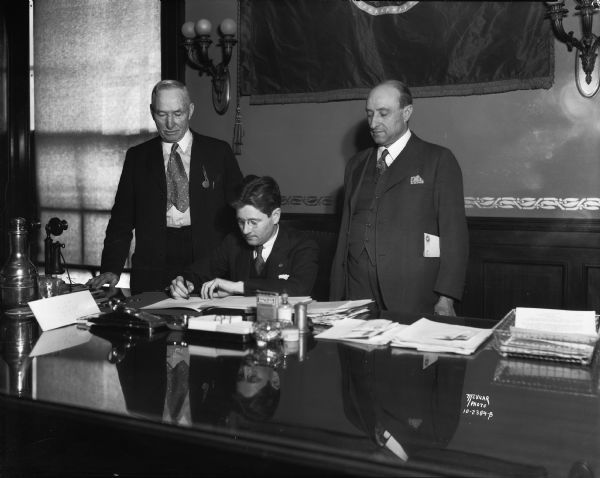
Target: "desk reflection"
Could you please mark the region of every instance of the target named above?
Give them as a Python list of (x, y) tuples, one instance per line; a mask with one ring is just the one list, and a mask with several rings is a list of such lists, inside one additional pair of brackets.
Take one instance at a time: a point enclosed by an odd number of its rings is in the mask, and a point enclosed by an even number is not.
[(6, 364), (8, 379), (4, 386), (5, 392), (16, 395), (20, 397), (31, 397), (32, 389), (31, 359), (29, 355), (33, 348), (39, 335), (39, 328), (37, 323), (34, 318), (26, 318), (19, 320), (13, 320), (2, 317), (2, 322), (0, 326), (0, 340), (1, 354), (2, 358)]
[(132, 415), (156, 418), (162, 417), (162, 421), (184, 426), (199, 425), (234, 427), (244, 421), (265, 421), (274, 416), (281, 395), (279, 373), (290, 359), (289, 350), (281, 343), (260, 348), (237, 347), (230, 344), (189, 343), (189, 338), (181, 332), (170, 332), (165, 337), (126, 343), (113, 338), (113, 350), (121, 350), (116, 366), (127, 410)]
[(338, 348), (342, 370), (342, 394), (344, 401), (344, 409), (349, 420), (382, 449), (404, 461), (431, 448), (444, 448), (452, 437), (458, 425), (465, 368), (464, 360), (448, 356), (442, 357), (387, 348), (368, 351), (345, 344), (339, 344)]
[(364, 432), (383, 454), (401, 463), (407, 463), (416, 469), (425, 465), (444, 474), (451, 470), (458, 475), (513, 476), (544, 477), (548, 473), (543, 467), (527, 465), (495, 458), (487, 454), (479, 454), (461, 450), (452, 449), (451, 442), (458, 430), (461, 419), (461, 403), (469, 359), (448, 354), (432, 354), (393, 348), (377, 349), (368, 351), (345, 344), (339, 344), (338, 348), (341, 362), (344, 409), (349, 420)]

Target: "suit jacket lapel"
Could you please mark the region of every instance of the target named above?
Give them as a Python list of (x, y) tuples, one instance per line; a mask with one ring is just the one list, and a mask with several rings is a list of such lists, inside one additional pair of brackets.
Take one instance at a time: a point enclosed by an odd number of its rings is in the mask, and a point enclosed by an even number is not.
[(285, 231), (280, 224), (277, 237), (270, 254), (266, 262), (267, 277), (277, 277), (280, 264), (286, 262), (285, 258), (289, 249), (289, 239), (286, 231)]
[(355, 169), (352, 173), (351, 183), (350, 190), (352, 191), (352, 195), (350, 198), (350, 215), (354, 209), (358, 195), (360, 184), (361, 186), (367, 168), (370, 163), (376, 160), (377, 148), (372, 148), (366, 152), (364, 157), (359, 161)]
[(387, 169), (387, 175), (388, 175), (384, 191), (388, 190), (404, 180), (408, 176), (414, 173), (416, 164), (419, 160), (416, 150), (418, 150), (418, 143), (420, 140), (411, 132), (411, 137), (405, 147), (397, 158), (395, 159), (393, 164)]
[(151, 147), (151, 153), (148, 159), (148, 163), (149, 177), (157, 183), (159, 190), (166, 195), (167, 190), (166, 181), (166, 176), (164, 163), (164, 159), (162, 151), (162, 141), (159, 136)]
[(193, 138), (190, 162), (190, 192), (194, 191), (205, 190), (206, 183), (203, 185), (205, 181), (204, 172), (206, 169), (202, 155), (202, 142), (200, 137), (197, 134), (193, 133)]

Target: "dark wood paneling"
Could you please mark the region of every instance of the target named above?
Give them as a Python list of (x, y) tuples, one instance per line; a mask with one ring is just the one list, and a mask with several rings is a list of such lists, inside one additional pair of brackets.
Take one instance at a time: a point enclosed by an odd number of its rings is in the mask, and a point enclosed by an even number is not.
[(499, 319), (515, 306), (573, 309), (598, 309), (599, 282), (597, 269), (600, 265), (600, 220), (517, 219), (497, 218), (469, 218), (470, 250), (469, 265), (463, 301), (459, 308), (461, 315)]
[(483, 263), (483, 313), (478, 315), (494, 319), (500, 319), (511, 309), (518, 306), (527, 307), (564, 308), (565, 273), (566, 269), (565, 265), (539, 264), (530, 262), (516, 263), (490, 262)]
[(600, 264), (595, 266), (585, 266), (584, 269), (585, 270), (584, 274), (586, 278), (587, 285), (586, 290), (586, 298), (587, 308), (592, 309), (599, 313), (600, 313)]

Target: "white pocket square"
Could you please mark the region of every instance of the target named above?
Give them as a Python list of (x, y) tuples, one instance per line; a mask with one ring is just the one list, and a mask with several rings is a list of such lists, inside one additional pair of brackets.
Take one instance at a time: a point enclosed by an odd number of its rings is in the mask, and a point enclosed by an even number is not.
[(289, 278), (289, 274), (281, 274), (278, 276), (278, 280), (279, 279), (287, 280)]
[(424, 182), (420, 175), (415, 175), (417, 176), (412, 176), (410, 179), (410, 184), (413, 185), (420, 184), (424, 184)]

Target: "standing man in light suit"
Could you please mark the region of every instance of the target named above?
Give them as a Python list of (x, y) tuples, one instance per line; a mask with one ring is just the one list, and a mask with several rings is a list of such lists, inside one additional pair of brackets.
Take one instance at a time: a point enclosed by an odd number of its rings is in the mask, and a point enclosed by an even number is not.
[(194, 109), (186, 85), (174, 80), (163, 80), (156, 84), (152, 91), (150, 110), (159, 136), (128, 150), (107, 229), (101, 263), (101, 274), (87, 282), (92, 289), (105, 285), (116, 286), (128, 255), (131, 241), (135, 230), (135, 251), (133, 255), (130, 287), (133, 293), (163, 289), (193, 261), (201, 259), (216, 247), (234, 224), (233, 211), (228, 205), (243, 177), (232, 151), (228, 143), (190, 131), (189, 125)]
[(407, 127), (413, 110), (411, 93), (406, 85), (398, 81), (386, 81), (370, 91), (366, 105), (367, 120), (376, 147), (361, 151), (351, 158), (346, 168), (344, 183), (345, 189), (341, 227), (331, 275), (331, 300), (373, 298), (381, 310), (395, 310), (405, 312), (455, 315), (454, 301), (462, 298), (468, 257), (468, 241), (461, 170), (452, 152), (446, 148), (423, 141)]

